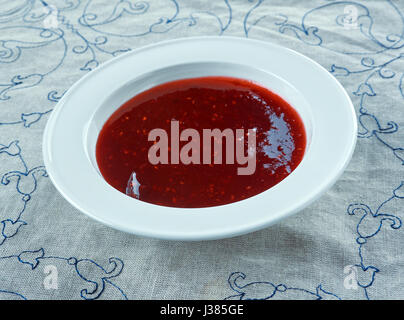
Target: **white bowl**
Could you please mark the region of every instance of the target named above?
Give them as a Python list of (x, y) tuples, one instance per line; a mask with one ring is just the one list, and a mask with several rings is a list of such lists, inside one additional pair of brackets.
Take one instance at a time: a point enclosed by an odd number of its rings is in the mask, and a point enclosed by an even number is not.
[[(157, 43), (120, 56), (104, 64), (81, 79), (66, 93), (54, 110), (45, 129), (43, 145), (44, 160), (49, 176), (60, 193), (74, 206), (91, 217), (114, 228), (139, 235), (163, 239), (186, 240), (217, 239), (248, 233), (268, 226), (302, 209), (316, 199), (334, 183), (348, 164), (355, 146), (357, 133), (357, 121), (352, 103), (345, 90), (335, 78), (317, 63), (302, 55), (291, 50), (265, 42), (229, 37), (202, 37), (181, 39)], [(229, 76), (253, 80), (268, 88), (281, 96), (297, 110), (304, 122), (308, 139), (305, 156), (299, 166), (280, 183), (264, 192), (248, 199), (226, 205), (206, 208), (187, 209), (158, 206), (131, 198), (113, 188), (101, 176), (95, 158), (95, 147), (98, 135), (104, 123), (115, 110), (136, 94), (159, 84), (173, 80), (201, 76)]]

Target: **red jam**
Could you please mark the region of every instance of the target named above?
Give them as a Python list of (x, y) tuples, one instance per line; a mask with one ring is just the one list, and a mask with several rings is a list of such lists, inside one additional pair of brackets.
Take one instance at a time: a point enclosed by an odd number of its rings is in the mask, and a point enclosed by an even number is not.
[[(300, 163), (304, 155), (306, 144), (305, 128), (299, 115), (289, 104), (280, 97), (267, 89), (247, 80), (224, 77), (206, 77), (174, 81), (160, 85), (139, 94), (120, 107), (106, 122), (99, 135), (96, 148), (96, 156), (99, 168), (106, 181), (118, 190), (142, 201), (170, 207), (197, 208), (224, 205), (254, 196), (276, 185), (291, 173)], [(236, 162), (227, 165), (225, 150), (223, 141), (223, 164), (217, 164), (212, 160), (210, 164), (204, 163), (201, 150), (199, 163), (185, 163), (152, 164), (148, 158), (149, 150), (157, 141), (149, 141), (149, 133), (157, 128), (166, 130), (170, 142), (172, 121), (178, 121), (180, 131), (190, 128), (197, 130), (202, 138), (204, 129), (236, 130), (244, 128), (245, 154), (247, 156), (247, 129), (253, 129), (256, 134), (255, 170), (252, 174), (240, 175), (237, 170), (243, 166)], [(180, 150), (188, 141), (179, 141)], [(168, 145), (169, 160), (173, 149)]]

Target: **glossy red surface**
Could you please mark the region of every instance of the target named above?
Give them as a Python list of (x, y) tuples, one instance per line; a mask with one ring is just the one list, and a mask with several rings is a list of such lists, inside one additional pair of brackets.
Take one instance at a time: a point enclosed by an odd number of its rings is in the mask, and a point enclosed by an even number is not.
[[(252, 197), (276, 185), (286, 177), (296, 168), (303, 158), (306, 146), (306, 137), (304, 125), (298, 113), (283, 99), (271, 91), (247, 80), (223, 77), (208, 77), (179, 80), (159, 85), (136, 96), (120, 107), (106, 122), (99, 135), (96, 148), (96, 157), (99, 168), (105, 180), (116, 189), (140, 200), (164, 206), (193, 208), (223, 205)], [(148, 140), (149, 131), (158, 128), (166, 130), (170, 139), (171, 120), (179, 121), (180, 131), (189, 128), (196, 129), (202, 138), (202, 129), (256, 129), (256, 171), (251, 175), (237, 175), (237, 169), (241, 166), (236, 162), (232, 164), (189, 164), (162, 164), (152, 165), (148, 158), (148, 151), (154, 142)], [(180, 148), (187, 143), (180, 141)]]

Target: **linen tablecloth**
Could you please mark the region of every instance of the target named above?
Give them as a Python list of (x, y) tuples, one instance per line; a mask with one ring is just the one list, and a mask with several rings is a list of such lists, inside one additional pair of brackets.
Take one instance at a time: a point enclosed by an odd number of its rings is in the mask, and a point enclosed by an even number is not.
[[(402, 226), (404, 199), (404, 2), (397, 0), (336, 1), (316, 0), (222, 0), (212, 1), (190, 0), (13, 0), (0, 0), (0, 299), (359, 299), (404, 298), (403, 277), (403, 251), (404, 231)], [(198, 242), (173, 242), (142, 238), (117, 231), (92, 220), (72, 207), (54, 188), (43, 165), (41, 138), (48, 118), (57, 102), (76, 81), (102, 63), (124, 52), (162, 40), (201, 35), (224, 35), (254, 38), (286, 46), (313, 58), (340, 80), (354, 102), (359, 124), (358, 143), (352, 161), (339, 181), (319, 200), (303, 211), (265, 230), (226, 240)]]

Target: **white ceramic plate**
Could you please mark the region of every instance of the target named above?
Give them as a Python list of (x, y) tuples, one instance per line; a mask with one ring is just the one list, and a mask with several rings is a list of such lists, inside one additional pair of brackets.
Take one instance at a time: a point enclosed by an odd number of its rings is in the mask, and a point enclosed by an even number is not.
[[(181, 39), (158, 43), (127, 53), (104, 64), (81, 79), (65, 94), (52, 113), (44, 133), (43, 150), (45, 164), (52, 181), (61, 194), (74, 206), (91, 217), (114, 228), (139, 235), (172, 240), (195, 240), (224, 238), (251, 232), (268, 226), (302, 209), (317, 198), (333, 184), (344, 170), (352, 155), (356, 142), (357, 122), (353, 106), (345, 90), (333, 76), (318, 64), (303, 55), (277, 45), (259, 41), (228, 37), (205, 37)], [(176, 79), (213, 75), (229, 76), (253, 80), (279, 94), (299, 112), (305, 124), (308, 140), (306, 153), (300, 165), (283, 181), (269, 190), (246, 200), (222, 206), (198, 209), (180, 209), (154, 205), (131, 198), (111, 187), (100, 174), (95, 158), (95, 146), (98, 134), (107, 118), (126, 101), (138, 93), (159, 84)]]

